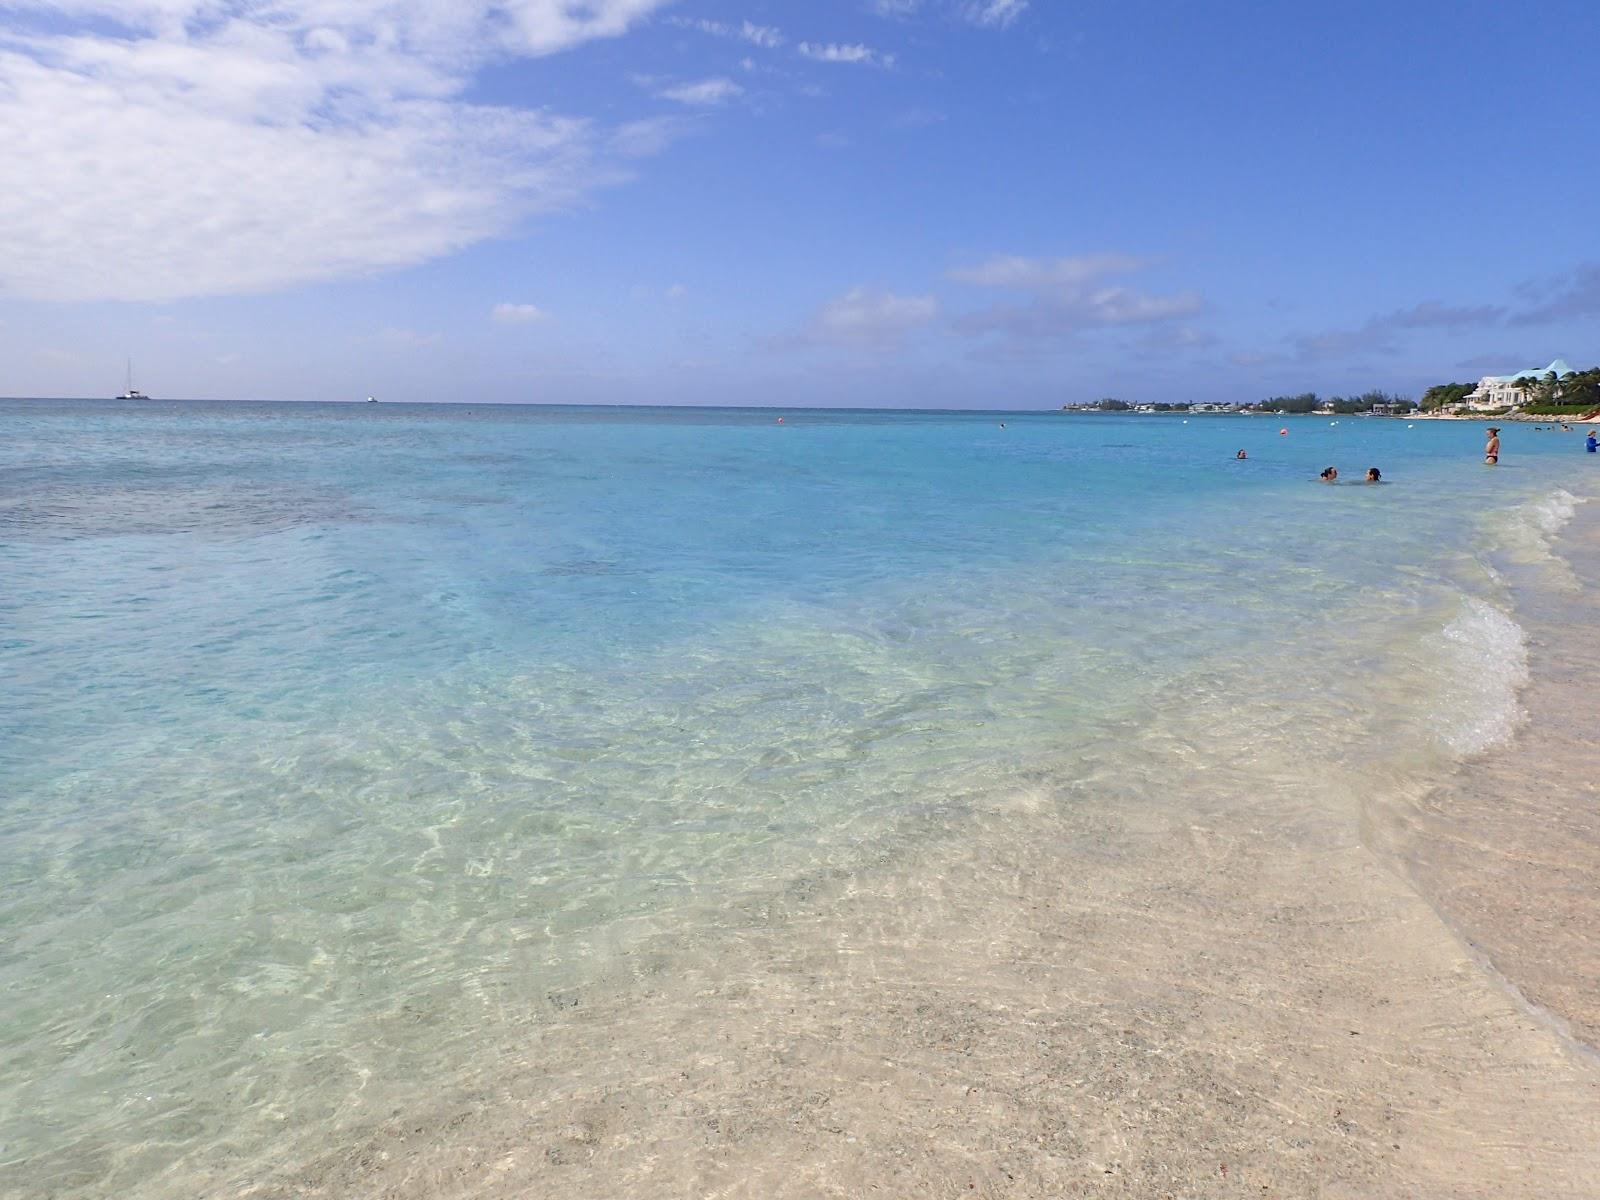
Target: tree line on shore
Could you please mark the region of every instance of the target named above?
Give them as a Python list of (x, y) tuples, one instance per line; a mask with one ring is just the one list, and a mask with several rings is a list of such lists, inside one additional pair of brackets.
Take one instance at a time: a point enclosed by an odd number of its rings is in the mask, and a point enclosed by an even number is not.
[[(1350, 414), (1376, 411), (1399, 414), (1415, 411), (1431, 412), (1460, 406), (1479, 386), (1475, 382), (1451, 383), (1428, 387), (1419, 401), (1374, 389), (1354, 396), (1321, 397), (1315, 392), (1270, 397), (1255, 403), (1235, 406), (1234, 411), (1291, 414), (1325, 413)], [(1523, 377), (1518, 383), (1524, 398), (1518, 410), (1533, 415), (1572, 415), (1600, 410), (1600, 366), (1557, 377), (1554, 372)], [(1163, 412), (1216, 411), (1216, 405), (1199, 405), (1188, 402), (1161, 402), (1137, 405), (1115, 398), (1104, 398), (1092, 404), (1070, 405), (1063, 407), (1109, 412), (1140, 410)]]
[(1324, 399), (1314, 392), (1309, 392), (1292, 395), (1271, 397), (1246, 408), (1264, 412), (1288, 414), (1304, 414), (1320, 411), (1341, 414), (1350, 414), (1380, 410), (1391, 412), (1407, 412), (1415, 409), (1417, 403), (1406, 397), (1377, 390), (1372, 390), (1355, 396), (1334, 396)]
[[(1235, 411), (1289, 414), (1305, 414), (1319, 411), (1346, 414), (1380, 411), (1401, 413), (1416, 410), (1417, 404), (1409, 398), (1375, 389), (1358, 395), (1323, 397), (1314, 392), (1268, 398), (1256, 403), (1235, 406)], [(1162, 412), (1187, 412), (1199, 407), (1212, 412), (1216, 407), (1211, 405), (1200, 406), (1186, 402), (1163, 402), (1135, 405), (1117, 398), (1104, 398), (1083, 408), (1107, 412), (1126, 412), (1136, 408)]]

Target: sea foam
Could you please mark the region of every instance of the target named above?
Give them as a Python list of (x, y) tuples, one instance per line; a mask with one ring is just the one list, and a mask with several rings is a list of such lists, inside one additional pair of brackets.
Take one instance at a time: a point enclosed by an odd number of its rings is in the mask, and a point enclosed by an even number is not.
[(1510, 615), (1484, 600), (1467, 597), (1455, 617), (1438, 633), (1435, 644), (1442, 670), (1434, 724), (1438, 739), (1453, 753), (1464, 757), (1478, 754), (1511, 737), (1523, 717), (1518, 695), (1529, 679), (1528, 644), (1525, 629)]
[(1584, 499), (1563, 488), (1558, 488), (1548, 494), (1508, 507), (1490, 518), (1488, 532), (1493, 550), (1507, 555), (1514, 561), (1544, 565), (1564, 565), (1554, 551), (1555, 538), (1572, 519)]

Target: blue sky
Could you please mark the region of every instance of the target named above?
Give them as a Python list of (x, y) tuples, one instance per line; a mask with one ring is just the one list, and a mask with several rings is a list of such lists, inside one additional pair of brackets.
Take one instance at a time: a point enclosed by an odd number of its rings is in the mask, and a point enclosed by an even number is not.
[(1555, 0), (1519, 12), (1499, 3), (1047, 3), (1043, 0), (593, 0), (576, 11), (560, 0), (36, 0), (0, 3), (0, 395), (106, 395), (118, 389), (128, 353), (147, 392), (176, 397), (737, 404), (1040, 407), (1097, 398), (1247, 400), (1282, 391), (1401, 390), (1566, 359), (1600, 364), (1600, 85), (1585, 58), (1600, 32), (1600, 5)]

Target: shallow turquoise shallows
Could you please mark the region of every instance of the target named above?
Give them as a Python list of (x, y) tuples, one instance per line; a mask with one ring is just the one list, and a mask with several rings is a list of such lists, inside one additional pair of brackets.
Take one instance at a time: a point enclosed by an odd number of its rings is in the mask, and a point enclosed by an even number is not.
[[(1116, 789), (1125, 803), (1191, 785), (1182, 755), (1140, 759), (1153, 723), (1181, 741), (1308, 728), (1377, 781), (1442, 768), (1508, 729), (1524, 659), (1516, 618), (1516, 581), (1545, 570), (1544, 540), (1600, 480), (1579, 434), (1511, 427), (1500, 467), (1483, 467), (1479, 425), (1381, 419), (787, 411), (352, 406), (0, 401), (0, 1148), (0, 1169), (24, 1194), (154, 1196), (269, 1169), (280, 1129), (323, 1130), (332, 1145), (380, 1086), (390, 1105), (484, 1071), (525, 1019), (654, 931), (718, 927), (733, 902), (817, 870), (847, 871), (957, 830), (966, 816), (1012, 790)], [(1276, 769), (1253, 742), (1234, 762), (1243, 775)], [(1331, 463), (1349, 483), (1314, 482)]]

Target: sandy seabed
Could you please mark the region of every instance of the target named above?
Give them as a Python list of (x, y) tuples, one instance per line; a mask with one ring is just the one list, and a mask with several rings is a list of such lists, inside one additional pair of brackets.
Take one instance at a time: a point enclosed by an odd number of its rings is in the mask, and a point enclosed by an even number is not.
[[(551, 996), (516, 1049), (432, 1100), (373, 1113), (365, 1137), (333, 1154), (307, 1145), (292, 1169), (227, 1192), (255, 1197), (1072, 1197), (1600, 1197), (1600, 881), (1600, 759), (1589, 741), (1600, 632), (1600, 524), (1589, 513), (1568, 532), (1580, 552), (1568, 601), (1531, 616), (1533, 675), (1521, 737), (1438, 788), (1373, 809), (1335, 766), (1311, 782), (1288, 768), (1277, 781), (1174, 734), (1149, 755), (1188, 754), (1195, 789), (1151, 807), (1140, 781), (1101, 775), (1087, 760), (1069, 797), (1042, 788), (978, 815), (962, 833), (861, 871), (818, 874), (743, 904), (699, 943), (664, 932), (618, 950), (602, 978)], [(192, 1178), (194, 1195), (222, 1181)]]
[[(385, 1125), (371, 1139), (256, 1195), (679, 1197), (764, 1196), (1594, 1196), (1600, 1176), (1600, 1067), (1495, 981), (1407, 884), (1377, 863), (1354, 836), (1311, 820), (1257, 810), (1131, 826), (1107, 813), (1079, 815), (1076, 846), (1065, 832), (868, 882), (818, 881), (750, 914), (751, 926), (698, 961), (672, 953), (672, 976), (653, 976), (651, 954), (634, 955), (629, 986), (552, 999), (571, 1014), (537, 1035), (493, 1087)], [(1142, 852), (1126, 864), (1091, 861), (1131, 842)], [(1148, 856), (1168, 864), (1158, 874), (1136, 864)]]

